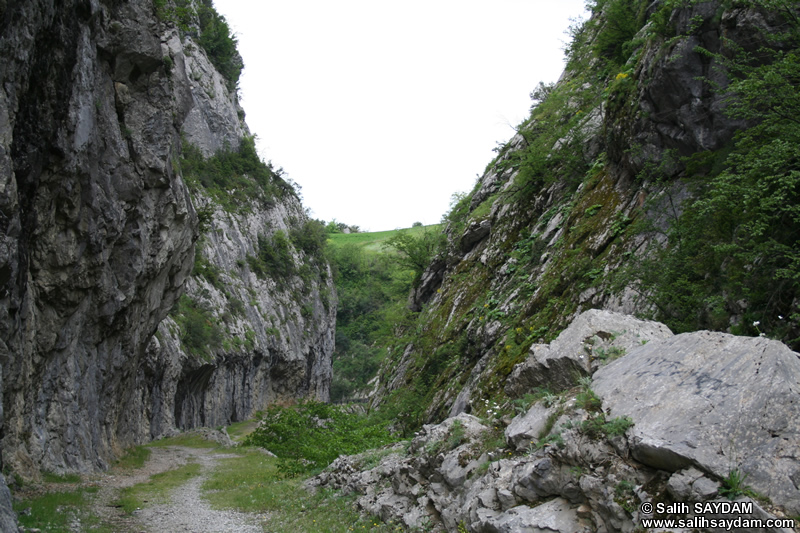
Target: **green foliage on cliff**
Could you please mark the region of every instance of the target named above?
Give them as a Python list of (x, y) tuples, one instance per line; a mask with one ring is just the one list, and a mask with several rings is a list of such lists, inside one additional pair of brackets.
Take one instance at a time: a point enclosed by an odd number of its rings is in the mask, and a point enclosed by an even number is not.
[(289, 240), (285, 232), (278, 230), (270, 236), (258, 234), (258, 245), (257, 256), (247, 256), (247, 263), (259, 279), (278, 278), (284, 279), (295, 273), (295, 263), (291, 253)]
[[(421, 313), (407, 315), (394, 339), (381, 345), (388, 355), (381, 371), (387, 384), (403, 376), (402, 387), (384, 393), (380, 409), (393, 418), (401, 432), (443, 418), (480, 361), (480, 380), (470, 381), (471, 397), (502, 397), (506, 380), (515, 364), (525, 360), (533, 343), (551, 341), (578, 311), (607, 303), (616, 293), (631, 302), (630, 288), (639, 290), (642, 309), (650, 302), (657, 308), (653, 316), (679, 332), (707, 328), (751, 335), (765, 334), (798, 347), (800, 260), (800, 157), (797, 150), (799, 138), (797, 3), (778, 0), (738, 0), (710, 5), (692, 0), (668, 0), (655, 4), (641, 0), (600, 0), (589, 3), (596, 17), (572, 28), (573, 41), (567, 48), (568, 72), (555, 86), (541, 84), (532, 94), (531, 117), (518, 128), (518, 137), (499, 147), (486, 172), (501, 185), (487, 194), (487, 182), (479, 182), (470, 194), (456, 196), (447, 217), (448, 263), (442, 284)], [(766, 46), (746, 53), (734, 43), (726, 42), (719, 56), (706, 53), (710, 79), (724, 80), (716, 68), (723, 68), (730, 80), (712, 88), (727, 95), (729, 114), (749, 124), (726, 146), (712, 153), (680, 154), (661, 147), (674, 140), (668, 133), (641, 151), (631, 141), (657, 128), (639, 100), (664, 85), (650, 86), (665, 62), (704, 52), (676, 46), (719, 28), (725, 11), (744, 8), (762, 9), (767, 20), (784, 17), (784, 32), (754, 38)], [(487, 247), (479, 254), (464, 254), (462, 237), (480, 221), (492, 222)], [(660, 231), (667, 234), (642, 262), (640, 244)], [(690, 188), (693, 196), (672, 206), (662, 193)], [(668, 216), (655, 213), (666, 205), (672, 208)], [(711, 91), (703, 94), (704, 105), (712, 102)], [(657, 217), (657, 225), (644, 222)]]
[(178, 301), (171, 315), (180, 328), (180, 338), (183, 346), (188, 353), (207, 361), (213, 360), (215, 353), (221, 346), (222, 330), (212, 312), (203, 304), (194, 300), (184, 294)]
[[(708, 328), (724, 330), (731, 326), (734, 333), (750, 335), (764, 334), (784, 341), (796, 348), (800, 345), (800, 309), (796, 300), (800, 294), (800, 152), (796, 149), (800, 142), (800, 32), (797, 7), (787, 1), (739, 2), (752, 7), (770, 8), (772, 15), (784, 16), (786, 32), (759, 36), (766, 44), (754, 52), (746, 52), (737, 43), (726, 42), (726, 54), (708, 54), (728, 72), (730, 83), (727, 87), (714, 86), (726, 97), (728, 115), (748, 121), (751, 126), (739, 132), (727, 154), (701, 153), (687, 159), (695, 171), (694, 198), (673, 221), (668, 233), (669, 245), (654, 252), (634, 273), (642, 278), (642, 290), (651, 295), (662, 319), (677, 332)], [(738, 323), (731, 324), (731, 316), (742, 316)], [(719, 160), (714, 169), (706, 162)]]
[(429, 265), (434, 256), (444, 245), (444, 235), (439, 231), (435, 229), (431, 231), (425, 231), (414, 235), (404, 230), (398, 232), (385, 241), (385, 246), (395, 251), (396, 255), (392, 257), (402, 268), (410, 270), (414, 273), (414, 285), (418, 284), (424, 271)]
[(264, 163), (257, 154), (254, 137), (244, 137), (237, 150), (222, 150), (206, 159), (198, 148), (184, 140), (180, 162), (180, 168), (187, 183), (192, 189), (202, 189), (228, 212), (240, 212), (250, 210), (252, 200), (258, 199), (265, 204), (271, 204), (275, 198), (281, 198), (288, 194), (295, 194), (293, 188), (281, 178), (281, 170), (275, 170), (271, 164)]
[(157, 15), (163, 21), (177, 26), (183, 34), (192, 36), (205, 51), (209, 59), (228, 84), (228, 89), (235, 92), (243, 67), (243, 63), (237, 49), (237, 41), (224, 17), (219, 14), (214, 7), (212, 0), (153, 0)]
[(613, 62), (618, 65), (624, 64), (631, 55), (631, 43), (635, 35), (644, 24), (644, 10), (648, 5), (637, 0), (596, 0), (592, 9), (596, 13), (603, 12), (604, 16), (599, 30), (596, 34), (592, 47), (593, 51), (596, 56)]

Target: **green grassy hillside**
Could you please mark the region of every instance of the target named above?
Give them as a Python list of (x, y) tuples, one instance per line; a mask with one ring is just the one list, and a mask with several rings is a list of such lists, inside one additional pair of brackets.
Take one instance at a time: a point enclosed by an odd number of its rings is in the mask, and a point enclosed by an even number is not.
[(442, 232), (442, 225), (429, 225), (409, 228), (375, 232), (351, 233), (347, 234), (341, 233), (329, 234), (328, 243), (335, 247), (341, 247), (347, 244), (353, 244), (358, 246), (368, 252), (376, 252), (381, 253), (387, 251), (386, 245), (388, 240), (397, 235), (403, 231), (416, 238), (427, 232)]

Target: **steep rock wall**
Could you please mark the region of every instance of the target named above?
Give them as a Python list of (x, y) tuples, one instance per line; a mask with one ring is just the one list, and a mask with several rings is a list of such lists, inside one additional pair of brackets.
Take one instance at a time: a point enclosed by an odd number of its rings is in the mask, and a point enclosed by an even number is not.
[[(186, 429), (199, 426), (215, 427), (244, 419), (274, 403), (289, 404), (306, 397), (326, 402), (329, 398), (336, 304), (329, 267), (306, 255), (302, 250), (292, 249), (293, 273), (288, 277), (263, 278), (253, 272), (246, 259), (258, 255), (258, 236), (276, 232), (286, 233), (303, 224), (304, 216), (298, 202), (288, 202), (269, 209), (236, 214), (216, 209), (210, 229), (204, 236), (197, 254), (215, 270), (215, 275), (195, 274), (186, 284), (186, 298), (207, 310), (214, 323), (219, 325), (220, 344), (203, 354), (186, 341), (187, 323), (182, 327), (171, 317), (162, 323), (148, 350), (152, 363), (148, 368), (163, 367), (164, 378), (160, 380), (146, 378), (141, 381), (163, 389), (151, 397), (162, 405), (152, 409), (161, 413), (150, 432), (156, 437), (171, 426)], [(312, 275), (300, 276), (301, 265), (314, 269)]]
[[(182, 174), (182, 147), (193, 146), (206, 158), (219, 151), (236, 151), (249, 133), (235, 94), (191, 35), (159, 18), (152, 2), (80, 1), (2, 4), (0, 119), (0, 360), (2, 364), (3, 460), (15, 473), (35, 477), (41, 469), (58, 472), (102, 470), (125, 448), (183, 428), (237, 421), (275, 401), (287, 402), (306, 396), (328, 399), (335, 302), (327, 264), (291, 248), (297, 271), (308, 261), (303, 278), (286, 276), (280, 289), (268, 276), (257, 279), (248, 269), (247, 256), (256, 254), (258, 235), (305, 226), (307, 219), (293, 190), (274, 173), (273, 185), (284, 192), (269, 201), (256, 200), (234, 213), (217, 205), (200, 187), (188, 187)], [(183, 322), (186, 298), (203, 307), (220, 333), (215, 349), (187, 354)], [(215, 273), (215, 283), (196, 273), (199, 260)], [(199, 227), (196, 205), (203, 209), (203, 228)], [(235, 298), (235, 312), (226, 311)]]
[(185, 186), (172, 164), (181, 124), (193, 105), (186, 80), (169, 74), (164, 64), (159, 24), (149, 3), (104, 4), (83, 2), (17, 4), (4, 10), (1, 48), (4, 60), (2, 101), (3, 131), (3, 262), (2, 342), (5, 461), (25, 472), (40, 466), (56, 470), (89, 470), (105, 467), (117, 451), (136, 442), (131, 433), (121, 438), (126, 408), (135, 394), (134, 375), (150, 336), (171, 307), (191, 269), (197, 219)]
[[(733, 55), (732, 41), (745, 50), (757, 50), (772, 35), (784, 29), (786, 21), (775, 13), (722, 2), (616, 2), (596, 2), (594, 17), (572, 36), (566, 71), (555, 86), (537, 88), (531, 118), (519, 127), (518, 134), (502, 147), (472, 191), (461, 199), (447, 216), (447, 246), (433, 260), (411, 296), (410, 307), (420, 313), (385, 363), (373, 395), (373, 405), (403, 402), (409, 406), (405, 414), (419, 423), (471, 411), (477, 399), (503, 394), (505, 382), (515, 364), (523, 361), (538, 343), (551, 340), (583, 310), (597, 308), (653, 317), (659, 310), (636, 288), (635, 277), (626, 267), (666, 241), (666, 234), (692, 196), (688, 178), (702, 179), (704, 173), (689, 169), (683, 157), (701, 153), (721, 157), (745, 122), (725, 114), (726, 70), (716, 54)], [(641, 21), (626, 37), (613, 33), (632, 21)], [(731, 324), (742, 320), (732, 310)]]

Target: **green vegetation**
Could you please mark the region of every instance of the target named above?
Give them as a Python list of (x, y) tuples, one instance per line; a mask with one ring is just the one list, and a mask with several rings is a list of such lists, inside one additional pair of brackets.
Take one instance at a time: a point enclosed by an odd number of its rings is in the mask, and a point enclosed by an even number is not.
[(200, 474), (202, 466), (196, 463), (190, 463), (183, 466), (157, 474), (153, 475), (148, 481), (123, 489), (117, 502), (122, 508), (128, 514), (149, 504), (169, 502), (169, 493), (176, 488), (184, 484), (191, 478)]
[(720, 495), (724, 496), (731, 500), (735, 499), (739, 496), (744, 495), (755, 497), (755, 495), (750, 487), (744, 484), (748, 476), (739, 469), (735, 468), (730, 470), (728, 476), (722, 479), (722, 485), (719, 490)]
[[(402, 362), (407, 382), (385, 399), (379, 409), (394, 414), (397, 429), (407, 434), (423, 423), (441, 420), (448, 413), (440, 398), (454, 396), (480, 357), (487, 356), (489, 369), (472, 389), (503, 404), (505, 378), (527, 355), (532, 343), (552, 341), (581, 305), (633, 287), (656, 307), (655, 317), (677, 331), (713, 329), (778, 338), (796, 348), (800, 343), (800, 310), (797, 305), (800, 282), (800, 236), (798, 129), (800, 71), (797, 4), (780, 0), (738, 0), (688, 22), (674, 15), (675, 9), (691, 7), (693, 0), (665, 0), (648, 15), (649, 3), (639, 0), (596, 0), (588, 5), (597, 16), (572, 28), (573, 41), (567, 49), (568, 73), (557, 85), (540, 84), (532, 93), (531, 117), (519, 126), (515, 143), (500, 145), (487, 170), (501, 177), (513, 176), (512, 183), (477, 203), (478, 182), (471, 193), (455, 195), (444, 221), (450, 258), (463, 256), (461, 238), (466, 229), (507, 205), (507, 215), (491, 219), (490, 253), (450, 264), (433, 305), (399, 319), (395, 339), (379, 345), (387, 355), (383, 369), (390, 375)], [(749, 124), (728, 146), (715, 152), (691, 155), (647, 152), (630, 144), (631, 134), (646, 117), (637, 102), (651, 80), (641, 61), (657, 61), (676, 50), (676, 42), (709, 29), (735, 3), (736, 7), (752, 7), (785, 19), (784, 32), (756, 37), (765, 46), (748, 52), (727, 41), (720, 55), (705, 53), (718, 81), (720, 69), (729, 73), (732, 83), (708, 88), (726, 96), (729, 115)], [(652, 198), (674, 208), (668, 198), (654, 193), (678, 189), (673, 180), (682, 179), (695, 196), (670, 213), (667, 247), (655, 247), (647, 258), (625, 251), (642, 231), (665, 231), (642, 222), (653, 215), (655, 204), (631, 210), (631, 200), (618, 187), (626, 168), (643, 168), (638, 178)], [(579, 399), (593, 415), (583, 430), (598, 437), (624, 433), (628, 426), (626, 419), (608, 419), (599, 412), (599, 400), (588, 390)], [(620, 348), (597, 348), (592, 355), (604, 362), (625, 354)], [(587, 159), (588, 136), (599, 142), (596, 154)]]
[(437, 231), (425, 231), (416, 235), (404, 230), (400, 230), (386, 240), (385, 245), (396, 252), (395, 260), (399, 263), (400, 267), (410, 270), (414, 273), (413, 286), (418, 285), (422, 275), (436, 253), (441, 250), (444, 245), (444, 235)]
[(615, 486), (614, 493), (615, 494), (614, 501), (629, 513), (633, 513), (638, 507), (639, 503), (639, 499), (636, 495), (635, 489), (635, 485), (629, 481), (625, 480), (622, 480)]
[(415, 276), (414, 271), (406, 267), (399, 254), (393, 254), (386, 245), (402, 233), (405, 240), (421, 238), (435, 231), (436, 227), (373, 233), (329, 234), (330, 250), (328, 254), (333, 269), (338, 296), (336, 346), (333, 361), (334, 372), (331, 395), (333, 401), (341, 401), (366, 388), (368, 381), (375, 376), (386, 354), (386, 346), (395, 343), (398, 331), (410, 320), (410, 313), (406, 307), (406, 300)]
[[(89, 515), (87, 507), (91, 499), (97, 491), (97, 487), (91, 487), (70, 491), (62, 491), (50, 492), (42, 495), (15, 501), (13, 508), (17, 512), (20, 525), (31, 530), (37, 530), (58, 533), (68, 533), (74, 530), (72, 525), (78, 518), (83, 526), (102, 533), (111, 531), (99, 525), (98, 519)], [(22, 514), (20, 512), (30, 507), (30, 513)]]
[(224, 286), (220, 277), (222, 270), (207, 259), (202, 252), (202, 247), (198, 246), (195, 251), (195, 261), (192, 273), (193, 276), (203, 277), (213, 286), (220, 289)]
[(708, 83), (725, 97), (729, 116), (748, 122), (750, 126), (740, 132), (726, 150), (700, 153), (677, 159), (687, 168), (695, 196), (672, 221), (668, 232), (669, 246), (656, 250), (633, 269), (633, 275), (641, 280), (640, 291), (651, 296), (659, 317), (676, 332), (704, 329), (727, 329), (735, 315), (743, 318), (733, 325), (733, 332), (746, 335), (764, 335), (782, 340), (795, 349), (800, 346), (800, 311), (796, 304), (800, 289), (800, 159), (796, 148), (800, 139), (800, 97), (796, 88), (800, 82), (800, 26), (795, 3), (777, 0), (754, 0), (740, 3), (749, 7), (769, 11), (785, 20), (785, 32), (758, 36), (766, 44), (756, 50), (745, 51), (738, 43), (727, 41), (725, 54), (707, 54), (727, 72), (732, 82), (725, 88)]
[[(162, 21), (177, 26), (184, 35), (192, 36), (205, 51), (210, 61), (227, 82), (229, 90), (236, 91), (243, 66), (243, 62), (237, 50), (237, 42), (225, 18), (216, 11), (211, 0), (154, 0), (154, 5), (158, 16)], [(171, 68), (171, 57), (169, 64), (165, 56), (165, 67)]]
[(250, 210), (252, 200), (258, 200), (268, 206), (273, 200), (291, 194), (296, 196), (296, 192), (291, 185), (282, 179), (282, 169), (275, 170), (271, 164), (264, 163), (257, 154), (254, 137), (243, 137), (237, 150), (222, 150), (213, 156), (205, 159), (198, 148), (187, 142), (183, 141), (180, 166), (184, 178), (191, 189), (196, 190), (201, 189), (228, 212), (244, 212)]
[(309, 401), (293, 407), (272, 406), (263, 414), (260, 425), (244, 439), (244, 444), (264, 447), (279, 457), (278, 468), (281, 473), (289, 477), (321, 469), (342, 454), (353, 454), (395, 441), (388, 429), (388, 421), (351, 412), (338, 406)]
[(346, 495), (328, 490), (319, 490), (313, 494), (302, 486), (304, 479), (297, 477), (287, 478), (279, 468), (278, 461), (255, 450), (246, 448), (238, 452), (239, 457), (220, 460), (219, 465), (203, 486), (205, 496), (213, 507), (220, 509), (236, 509), (246, 512), (268, 513), (269, 530), (316, 533), (322, 531), (336, 533), (359, 531), (388, 532), (396, 530), (396, 524), (382, 522), (378, 519), (360, 516), (353, 506), (354, 495)]
[(629, 417), (619, 417), (609, 420), (606, 419), (605, 414), (600, 412), (581, 423), (580, 428), (582, 432), (591, 437), (596, 439), (624, 435), (630, 427), (634, 425), (632, 421)]
[(291, 252), (289, 240), (284, 231), (278, 230), (270, 236), (259, 234), (257, 240), (258, 245), (257, 256), (247, 256), (247, 262), (250, 268), (259, 279), (286, 279), (295, 272), (295, 263)]
[(202, 435), (195, 432), (189, 431), (180, 434), (176, 436), (153, 441), (146, 445), (148, 447), (182, 446), (196, 448), (215, 448), (219, 446), (216, 443), (203, 437)]
[(180, 327), (181, 333), (180, 338), (183, 346), (190, 354), (207, 361), (213, 360), (215, 353), (221, 346), (222, 330), (208, 306), (198, 302), (186, 295), (182, 295), (170, 315)]
[(385, 246), (388, 240), (396, 236), (401, 231), (415, 238), (427, 233), (431, 233), (442, 232), (442, 225), (417, 226), (406, 229), (399, 229), (375, 232), (356, 232), (345, 234), (338, 231), (331, 231), (329, 223), (326, 227), (330, 244), (334, 247), (339, 247), (348, 244), (353, 244), (363, 248), (365, 252), (372, 252), (379, 253), (385, 251)]
[(118, 459), (114, 465), (114, 469), (129, 470), (140, 469), (150, 457), (151, 453), (149, 449), (145, 446), (136, 446), (126, 451), (124, 455)]
[(81, 482), (81, 476), (78, 474), (58, 474), (50, 472), (42, 472), (43, 482), (50, 483), (77, 483)]
[(260, 418), (260, 412), (254, 419), (233, 423), (227, 429), (228, 434), (232, 441), (237, 443), (240, 442), (256, 428), (258, 424), (258, 418)]

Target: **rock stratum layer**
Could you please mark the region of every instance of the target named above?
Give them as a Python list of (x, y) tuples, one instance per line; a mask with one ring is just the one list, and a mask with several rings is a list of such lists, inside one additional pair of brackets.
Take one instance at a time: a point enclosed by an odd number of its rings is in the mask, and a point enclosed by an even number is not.
[[(260, 240), (304, 230), (309, 222), (293, 189), (269, 168), (265, 183), (274, 194), (257, 195), (235, 206), (224, 204), (201, 183), (187, 185), (183, 169), (189, 149), (203, 158), (240, 151), (249, 134), (237, 98), (197, 41), (197, 29), (188, 32), (158, 16), (153, 3), (80, 0), (11, 3), (0, 6), (0, 82), (0, 358), (2, 362), (3, 462), (22, 476), (36, 476), (38, 471), (85, 472), (105, 468), (124, 449), (183, 428), (225, 424), (242, 419), (274, 402), (290, 402), (305, 396), (327, 401), (335, 314), (335, 295), (326, 262), (313, 258), (293, 240), (288, 241), (281, 280), (254, 274), (249, 257), (258, 257)], [(216, 334), (206, 346), (198, 346), (193, 331), (199, 314)]]

